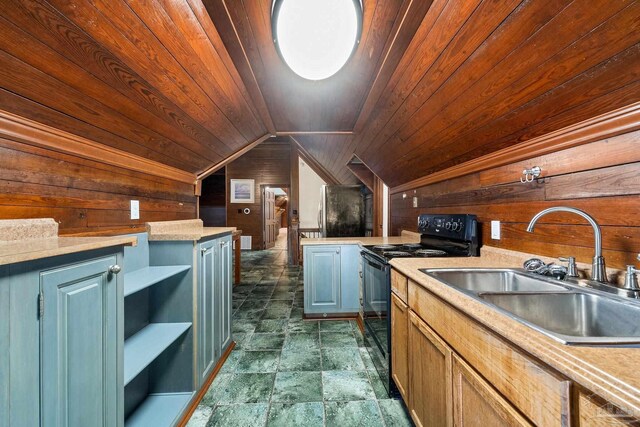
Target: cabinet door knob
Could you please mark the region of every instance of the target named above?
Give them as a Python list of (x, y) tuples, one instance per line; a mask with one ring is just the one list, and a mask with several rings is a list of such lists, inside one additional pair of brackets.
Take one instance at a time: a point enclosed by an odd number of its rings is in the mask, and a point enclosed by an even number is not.
[(121, 269), (121, 267), (120, 266), (116, 264), (117, 265), (111, 265), (108, 270), (108, 272), (112, 274), (116, 274), (120, 273)]
[(208, 249), (206, 248), (201, 248), (201, 255), (204, 255)]
[(339, 254), (340, 253), (340, 249), (336, 249), (336, 253)]

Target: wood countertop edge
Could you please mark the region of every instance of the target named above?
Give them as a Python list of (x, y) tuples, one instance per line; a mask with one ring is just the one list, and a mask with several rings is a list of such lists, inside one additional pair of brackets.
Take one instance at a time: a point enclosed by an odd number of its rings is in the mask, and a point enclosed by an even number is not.
[[(391, 262), (392, 266), (398, 271), (494, 333), (518, 347), (579, 385), (618, 406), (632, 416), (640, 418), (640, 389), (630, 381), (585, 359), (586, 352), (607, 353), (606, 362), (607, 366), (619, 366), (632, 372), (637, 371), (632, 364), (640, 355), (640, 349), (629, 348), (572, 346), (563, 345), (465, 294), (454, 289), (420, 272), (418, 268), (446, 268), (442, 266), (424, 267), (408, 266), (406, 261), (411, 262), (411, 259), (398, 259)], [(601, 355), (594, 355), (593, 358), (597, 358)]]
[(8, 248), (17, 247), (18, 244), (25, 245), (39, 245), (44, 247), (22, 252), (15, 252), (10, 255), (0, 256), (0, 265), (7, 265), (64, 255), (106, 248), (116, 246), (137, 246), (137, 239), (135, 236), (116, 236), (112, 237), (57, 237), (42, 239), (36, 239), (18, 242), (0, 242), (0, 252), (3, 247)]

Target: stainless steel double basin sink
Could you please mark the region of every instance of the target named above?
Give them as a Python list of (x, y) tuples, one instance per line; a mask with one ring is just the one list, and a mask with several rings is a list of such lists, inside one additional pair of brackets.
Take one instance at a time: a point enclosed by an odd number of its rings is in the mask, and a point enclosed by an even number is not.
[(421, 269), (424, 273), (490, 306), (512, 318), (564, 344), (579, 345), (624, 345), (633, 346), (640, 345), (640, 303), (630, 298), (611, 295), (581, 286), (576, 282), (561, 281), (513, 269)]

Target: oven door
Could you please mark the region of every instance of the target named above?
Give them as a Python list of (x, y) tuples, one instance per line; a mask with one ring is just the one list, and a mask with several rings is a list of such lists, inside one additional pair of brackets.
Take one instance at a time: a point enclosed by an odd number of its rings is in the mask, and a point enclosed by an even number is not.
[(390, 266), (385, 260), (368, 251), (362, 251), (363, 293), (363, 320), (365, 332), (365, 343), (377, 371), (390, 396), (395, 395), (395, 389), (390, 374), (391, 369), (390, 334), (390, 297), (391, 293), (390, 282)]

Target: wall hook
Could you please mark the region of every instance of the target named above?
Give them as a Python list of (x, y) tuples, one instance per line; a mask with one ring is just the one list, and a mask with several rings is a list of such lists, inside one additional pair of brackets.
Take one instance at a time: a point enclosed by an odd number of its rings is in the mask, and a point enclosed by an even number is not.
[(535, 178), (539, 177), (541, 173), (541, 168), (537, 166), (535, 166), (529, 169), (524, 169), (522, 173), (523, 176), (520, 179), (521, 183), (526, 183), (533, 182)]

